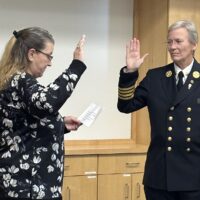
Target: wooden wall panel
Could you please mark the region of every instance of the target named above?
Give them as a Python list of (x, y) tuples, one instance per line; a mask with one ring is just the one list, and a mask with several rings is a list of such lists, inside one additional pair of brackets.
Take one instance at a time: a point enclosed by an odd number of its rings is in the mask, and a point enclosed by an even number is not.
[[(199, 35), (200, 33), (200, 1), (198, 0), (170, 0), (169, 5), (169, 25), (175, 22), (175, 21), (184, 19), (187, 20), (192, 20), (195, 24), (197, 28)], [(200, 49), (198, 46), (195, 56), (195, 57), (200, 63)], [(170, 56), (168, 54), (168, 61), (171, 62)]]
[[(134, 9), (135, 16), (134, 17), (134, 36), (140, 39), (141, 47), (141, 54), (149, 53), (149, 55), (146, 59), (144, 63), (141, 67), (139, 71), (140, 76), (139, 77), (139, 81), (144, 77), (149, 68), (154, 68), (160, 66), (165, 65), (167, 60), (166, 45), (165, 45), (167, 33), (168, 15), (168, 1), (164, 0), (160, 1), (161, 0), (135, 0)], [(150, 131), (149, 118), (148, 113), (146, 108), (139, 111), (135, 114), (136, 118), (136, 124), (132, 126), (132, 131), (135, 131), (134, 127), (136, 126), (136, 142), (143, 144), (148, 144), (150, 139)]]

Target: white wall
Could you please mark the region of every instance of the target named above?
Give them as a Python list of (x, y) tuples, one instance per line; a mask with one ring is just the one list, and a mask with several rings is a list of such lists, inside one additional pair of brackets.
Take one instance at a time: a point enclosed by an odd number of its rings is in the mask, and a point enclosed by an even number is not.
[(119, 70), (125, 63), (125, 45), (132, 36), (133, 26), (133, 0), (33, 0), (0, 0), (0, 55), (6, 43), (11, 36), (13, 31), (32, 26), (40, 26), (50, 31), (54, 37), (56, 42), (54, 52), (53, 66), (47, 70), (45, 75), (39, 80), (42, 84), (46, 84), (53, 80), (71, 63), (73, 50), (82, 34), (86, 34), (85, 57), (85, 62), (88, 68), (78, 84), (73, 94), (60, 111), (62, 115), (72, 115), (79, 116), (90, 103), (93, 102), (103, 107), (103, 111), (93, 125), (89, 128), (83, 126), (76, 132), (72, 132), (66, 135), (66, 139), (123, 139), (130, 138), (130, 115), (126, 115), (118, 112), (117, 107), (117, 97)]

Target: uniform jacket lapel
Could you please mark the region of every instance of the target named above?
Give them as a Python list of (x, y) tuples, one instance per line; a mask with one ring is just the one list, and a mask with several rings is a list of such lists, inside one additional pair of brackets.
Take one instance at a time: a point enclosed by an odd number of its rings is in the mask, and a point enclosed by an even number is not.
[(165, 69), (163, 76), (162, 75), (161, 81), (164, 93), (166, 94), (170, 103), (174, 100), (176, 93), (176, 89), (175, 72), (173, 63), (172, 63), (168, 65)]
[(200, 86), (200, 64), (195, 60), (191, 71), (186, 80), (185, 84), (183, 86), (177, 94), (173, 102), (173, 106), (175, 106), (183, 100), (189, 95), (193, 93), (194, 93), (194, 92), (198, 86), (199, 88)]

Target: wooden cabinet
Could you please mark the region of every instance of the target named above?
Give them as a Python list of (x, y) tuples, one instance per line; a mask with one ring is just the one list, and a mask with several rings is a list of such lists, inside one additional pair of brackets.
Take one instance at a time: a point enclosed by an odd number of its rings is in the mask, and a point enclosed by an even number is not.
[(126, 153), (122, 154), (107, 154), (85, 155), (73, 155), (65, 157), (65, 164), (64, 166), (65, 170), (64, 174), (63, 195), (63, 200), (79, 200), (77, 199), (86, 200), (145, 200), (142, 183), (144, 168), (145, 158), (145, 154), (139, 154)]
[(107, 199), (112, 200), (131, 200), (131, 174), (108, 174), (106, 175), (99, 175), (98, 178), (98, 200), (103, 200)]
[(96, 200), (97, 198), (97, 156), (91, 155), (90, 156), (86, 155), (84, 156), (65, 156), (64, 173), (63, 194), (63, 200), (80, 200), (78, 199), (85, 200)]
[(143, 173), (136, 173), (132, 175), (132, 200), (143, 200), (147, 199), (145, 197), (143, 183), (142, 185), (143, 177)]
[(95, 155), (75, 155), (73, 156), (65, 156), (64, 167), (64, 176), (83, 175), (96, 175), (97, 173), (97, 156)]
[(119, 174), (103, 175), (99, 175), (98, 178), (98, 200), (103, 200), (107, 199), (112, 200), (145, 200), (145, 196), (142, 183), (143, 177), (143, 173), (137, 173), (133, 174)]
[(132, 177), (132, 200), (145, 200), (144, 187), (142, 183), (143, 177), (143, 173), (136, 173), (132, 175), (133, 179)]
[(97, 179), (96, 175), (89, 175), (85, 176), (80, 176), (64, 177), (63, 190), (63, 200), (80, 200), (78, 199), (85, 200), (96, 200), (97, 188)]
[(100, 155), (98, 159), (98, 196), (98, 200), (102, 200), (106, 199), (113, 200), (145, 200), (142, 183), (144, 168), (145, 159), (145, 155), (139, 154), (125, 154), (121, 155), (120, 154), (116, 155)]
[(145, 155), (137, 154), (115, 154), (113, 155), (100, 155), (98, 159), (99, 160), (98, 167), (98, 173), (101, 174), (121, 173), (129, 173), (142, 172), (144, 171)]

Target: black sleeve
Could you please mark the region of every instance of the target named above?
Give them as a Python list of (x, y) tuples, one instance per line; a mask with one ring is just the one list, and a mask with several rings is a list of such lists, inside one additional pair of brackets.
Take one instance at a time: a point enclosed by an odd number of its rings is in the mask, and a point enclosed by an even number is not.
[(138, 78), (138, 71), (127, 73), (124, 72), (124, 68), (122, 68), (120, 72), (120, 74), (118, 86), (118, 101), (117, 106), (119, 111), (125, 113), (130, 113), (140, 109), (146, 106), (147, 105), (148, 89), (149, 81), (148, 72), (145, 78), (141, 81), (139, 85), (135, 88), (136, 82)]
[(26, 73), (21, 74), (20, 77), (14, 77), (13, 81), (17, 81), (17, 78), (19, 83), (18, 85), (18, 89), (22, 95), (23, 101), (25, 103), (26, 107), (31, 114), (39, 117), (43, 116), (47, 114), (54, 114), (58, 112), (58, 111), (68, 98), (69, 98), (73, 91), (76, 85), (84, 71), (85, 71), (86, 67), (84, 63), (78, 60), (73, 60), (71, 64), (68, 69), (65, 70), (54, 82), (50, 84), (46, 87), (40, 85), (36, 79), (30, 75)]

